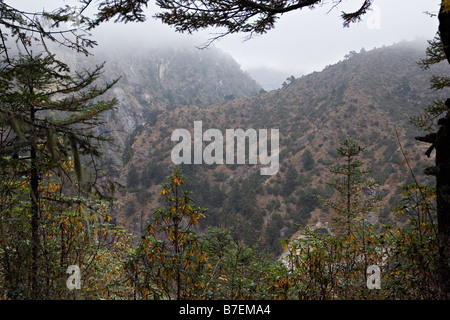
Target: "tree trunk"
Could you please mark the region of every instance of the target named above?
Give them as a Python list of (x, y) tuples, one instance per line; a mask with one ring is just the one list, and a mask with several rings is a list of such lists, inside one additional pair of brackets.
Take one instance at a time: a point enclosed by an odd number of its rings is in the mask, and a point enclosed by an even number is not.
[[(39, 174), (38, 170), (36, 144), (34, 140), (31, 144), (30, 159), (31, 164), (30, 177), (30, 190), (31, 212), (31, 234), (32, 254), (31, 277), (31, 296), (34, 300), (38, 298), (38, 261), (40, 240), (39, 237), (39, 189)], [(33, 106), (31, 106), (31, 121), (35, 121), (35, 111)], [(33, 141), (35, 137), (30, 137)]]
[[(445, 117), (439, 120), (440, 127), (437, 133), (435, 142), (436, 158), (435, 163), (436, 171), (436, 197), (437, 209), (438, 231), (439, 255), (440, 288), (444, 298), (450, 298), (450, 125), (450, 115), (448, 112)], [(446, 103), (450, 108), (450, 98)]]
[(450, 63), (450, 13), (448, 12), (444, 12), (444, 8), (442, 3), (441, 8), (438, 16), (439, 22), (439, 35), (443, 44), (444, 48), (444, 52), (446, 56), (448, 62)]
[[(450, 298), (450, 114), (447, 112), (446, 116), (439, 120), (439, 129), (436, 135), (434, 145), (436, 153), (435, 165), (437, 213), (438, 225), (439, 262), (440, 289), (444, 299)], [(439, 32), (447, 59), (450, 64), (450, 13), (443, 11), (443, 5), (441, 5), (439, 16)], [(445, 103), (450, 110), (450, 98)]]

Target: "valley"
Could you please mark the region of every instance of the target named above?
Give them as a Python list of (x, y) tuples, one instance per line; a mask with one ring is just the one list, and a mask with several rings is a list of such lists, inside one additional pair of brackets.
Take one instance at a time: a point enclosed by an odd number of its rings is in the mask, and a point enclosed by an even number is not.
[[(257, 245), (277, 256), (281, 251), (280, 238), (294, 237), (302, 224), (327, 229), (333, 216), (332, 211), (319, 202), (316, 196), (333, 197), (333, 192), (326, 183), (332, 176), (328, 168), (340, 162), (335, 151), (341, 141), (351, 136), (365, 148), (361, 160), (379, 185), (376, 192), (382, 195), (378, 211), (371, 213), (370, 219), (380, 225), (391, 224), (396, 225), (406, 221), (406, 217), (394, 215), (392, 208), (400, 202), (402, 186), (414, 182), (398, 143), (403, 147), (407, 159), (420, 183), (432, 183), (422, 172), (432, 162), (424, 156), (427, 146), (413, 139), (421, 132), (410, 123), (410, 116), (420, 115), (423, 107), (446, 92), (435, 93), (428, 89), (431, 74), (440, 72), (439, 65), (428, 71), (421, 70), (416, 64), (424, 55), (424, 45), (406, 42), (353, 55), (325, 69), (296, 79), (292, 77), (279, 89), (267, 92), (259, 91), (255, 84), (247, 94), (231, 90), (226, 93), (232, 98), (217, 94), (216, 103), (196, 104), (192, 84), (186, 94), (176, 86), (171, 90), (177, 97), (177, 104), (171, 107), (167, 96), (160, 96), (160, 104), (151, 104), (141, 99), (138, 104), (130, 103), (144, 95), (142, 82), (126, 82), (126, 90), (119, 84), (114, 92), (125, 92), (119, 99), (119, 107), (108, 117), (108, 123), (120, 124), (123, 119), (130, 118), (127, 137), (114, 156), (116, 161), (107, 161), (107, 169), (123, 187), (120, 196), (124, 210), (116, 220), (133, 233), (139, 234), (155, 207), (161, 204), (160, 185), (175, 167), (179, 167), (187, 178), (186, 187), (197, 205), (208, 208), (207, 217), (200, 227), (205, 229), (207, 225), (233, 228), (234, 235), (249, 245)], [(194, 121), (202, 121), (203, 128), (213, 128), (225, 133), (227, 129), (279, 129), (279, 171), (273, 175), (265, 176), (260, 174), (260, 164), (249, 161), (247, 152), (244, 164), (194, 164), (194, 158), (191, 164), (174, 164), (171, 160), (171, 151), (178, 144), (170, 139), (174, 129), (183, 128), (194, 135)], [(170, 92), (162, 86), (170, 81), (158, 82), (162, 87), (161, 92)], [(204, 78), (191, 73), (188, 78)], [(192, 102), (183, 105), (182, 97)], [(240, 76), (252, 83), (243, 72)], [(241, 89), (243, 85), (237, 85), (233, 90)], [(202, 92), (213, 94), (204, 88)]]

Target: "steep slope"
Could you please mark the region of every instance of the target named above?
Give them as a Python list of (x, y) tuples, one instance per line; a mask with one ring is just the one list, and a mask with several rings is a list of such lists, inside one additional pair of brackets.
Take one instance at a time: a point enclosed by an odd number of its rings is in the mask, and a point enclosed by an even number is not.
[(340, 141), (350, 136), (366, 147), (362, 160), (380, 185), (379, 192), (383, 197), (379, 212), (373, 212), (369, 218), (380, 224), (404, 222), (405, 217), (394, 216), (391, 209), (400, 200), (402, 184), (413, 182), (411, 176), (403, 161), (394, 128), (398, 129), (400, 141), (421, 183), (431, 182), (422, 173), (423, 168), (432, 162), (423, 155), (427, 146), (415, 141), (413, 137), (419, 133), (408, 121), (411, 116), (419, 114), (424, 107), (443, 93), (429, 91), (429, 78), (432, 73), (444, 73), (447, 66), (439, 66), (426, 72), (418, 68), (417, 61), (424, 56), (424, 45), (418, 46), (414, 43), (403, 43), (358, 54), (325, 69), (292, 81), (281, 89), (256, 96), (232, 100), (205, 108), (189, 106), (161, 114), (153, 124), (141, 127), (132, 144), (134, 156), (122, 169), (121, 181), (129, 187), (121, 196), (126, 208), (119, 222), (137, 231), (147, 219), (153, 208), (159, 204), (158, 185), (175, 165), (171, 161), (171, 150), (177, 143), (171, 141), (171, 133), (178, 128), (186, 128), (192, 132), (194, 121), (202, 121), (203, 129), (215, 128), (224, 133), (226, 129), (280, 129), (280, 167), (277, 174), (270, 176), (260, 176), (259, 165), (224, 164), (220, 165), (180, 165), (188, 178), (187, 185), (199, 205), (209, 208), (208, 217), (204, 224), (233, 227), (235, 234), (249, 244), (258, 244), (275, 254), (279, 252), (279, 237), (291, 237), (296, 232), (298, 223), (326, 227), (333, 214), (318, 202), (314, 195), (329, 197), (334, 195), (326, 183), (330, 177), (328, 167), (340, 161), (335, 151)]
[(105, 146), (106, 154), (102, 165), (106, 168), (109, 175), (115, 176), (122, 164), (122, 155), (126, 157), (130, 150), (125, 147), (133, 140), (132, 134), (139, 126), (154, 122), (157, 115), (161, 112), (195, 104), (202, 107), (240, 97), (257, 95), (261, 88), (250, 76), (241, 70), (239, 65), (228, 55), (216, 49), (202, 50), (184, 45), (170, 45), (163, 47), (134, 48), (130, 47), (116, 48), (95, 52), (94, 57), (84, 58), (77, 56), (68, 56), (64, 59), (78, 64), (78, 68), (106, 62), (102, 81), (109, 81), (120, 78), (119, 82), (102, 97), (119, 99), (116, 109), (105, 114), (105, 124), (98, 129), (102, 132), (106, 132), (114, 138), (114, 143)]

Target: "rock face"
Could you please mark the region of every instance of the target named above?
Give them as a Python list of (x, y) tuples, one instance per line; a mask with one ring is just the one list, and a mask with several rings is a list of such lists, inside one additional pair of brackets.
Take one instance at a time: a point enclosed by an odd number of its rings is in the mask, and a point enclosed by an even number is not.
[(364, 194), (371, 197), (377, 197), (382, 199), (383, 198), (389, 194), (391, 190), (389, 188), (383, 189), (372, 189), (365, 187), (363, 189)]
[(108, 150), (104, 158), (108, 165), (112, 165), (116, 168), (122, 166), (122, 156), (128, 138), (140, 125), (154, 125), (158, 114), (170, 110), (186, 106), (206, 107), (212, 104), (223, 102), (230, 97), (236, 98), (255, 95), (262, 89), (250, 76), (242, 71), (237, 63), (229, 56), (217, 50), (201, 50), (191, 47), (168, 47), (139, 50), (126, 49), (95, 53), (94, 57), (88, 59), (72, 56), (64, 57), (78, 67), (106, 62), (102, 82), (120, 78), (119, 82), (102, 97), (105, 99), (116, 98), (118, 102), (115, 110), (105, 114), (105, 124), (98, 129), (102, 132), (106, 132), (114, 138), (114, 144), (104, 148)]
[[(226, 76), (219, 77), (217, 63), (208, 63), (209, 68), (208, 78), (215, 87), (211, 87), (205, 81), (198, 83), (204, 76), (200, 73), (188, 81), (182, 68), (194, 68), (179, 63), (180, 69), (173, 74), (176, 59), (159, 61), (164, 64), (163, 78), (159, 78), (161, 68), (155, 65), (157, 83), (169, 84), (179, 82), (177, 91), (165, 94), (166, 104), (157, 118), (148, 117), (146, 124), (126, 143), (134, 155), (132, 160), (120, 169), (121, 181), (129, 182), (123, 202), (132, 202), (148, 215), (158, 204), (159, 185), (174, 165), (171, 161), (171, 149), (177, 144), (170, 139), (174, 128), (185, 128), (192, 133), (194, 121), (202, 121), (204, 128), (216, 128), (223, 132), (227, 129), (280, 129), (280, 169), (275, 176), (260, 176), (258, 165), (179, 165), (187, 179), (186, 188), (192, 191), (192, 197), (199, 205), (209, 209), (205, 225), (232, 227), (237, 237), (251, 245), (257, 244), (274, 253), (280, 253), (279, 237), (294, 237), (299, 225), (315, 225), (320, 221), (320, 229), (329, 232), (326, 223), (330, 226), (334, 212), (317, 201), (316, 195), (328, 200), (335, 195), (326, 183), (332, 177), (328, 168), (342, 162), (336, 150), (342, 140), (352, 136), (365, 149), (360, 159), (374, 180), (378, 182), (379, 189), (365, 189), (365, 198), (380, 197), (380, 209), (367, 215), (364, 219), (379, 224), (403, 223), (391, 210), (400, 202), (402, 185), (411, 183), (411, 175), (403, 160), (394, 128), (398, 128), (400, 141), (420, 183), (426, 184), (430, 182), (422, 172), (429, 160), (423, 155), (426, 149), (414, 142), (418, 132), (409, 121), (411, 116), (419, 115), (427, 105), (441, 94), (445, 96), (448, 92), (437, 93), (429, 90), (429, 78), (431, 74), (442, 74), (446, 70), (439, 66), (424, 73), (416, 64), (424, 55), (425, 47), (406, 43), (356, 54), (321, 71), (292, 80), (280, 89), (248, 97), (229, 99), (207, 107), (201, 104), (189, 105), (192, 96), (184, 95), (187, 107), (176, 107), (182, 100), (178, 94), (186, 87), (208, 86), (208, 90), (202, 87), (192, 91), (203, 101), (208, 101), (204, 92), (220, 97), (229, 80)], [(137, 213), (131, 212), (122, 222), (131, 224)], [(143, 96), (135, 86), (134, 95), (129, 100)], [(129, 179), (131, 172), (140, 179)], [(151, 99), (156, 95), (149, 92)]]

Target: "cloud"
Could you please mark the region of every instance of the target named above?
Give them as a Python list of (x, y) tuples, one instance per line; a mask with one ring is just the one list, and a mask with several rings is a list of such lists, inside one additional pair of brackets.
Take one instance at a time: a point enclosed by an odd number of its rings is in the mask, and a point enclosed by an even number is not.
[(218, 47), (228, 52), (239, 61), (244, 69), (251, 68), (262, 65), (297, 75), (321, 70), (325, 66), (336, 62), (351, 50), (359, 51), (363, 46), (366, 50), (406, 40), (413, 40), (417, 38), (432, 39), (436, 33), (438, 24), (436, 17), (431, 18), (423, 12), (427, 11), (434, 12), (438, 11), (440, 0), (425, 1), (417, 0), (381, 0), (373, 2), (379, 9), (379, 29), (370, 28), (370, 19), (375, 12), (368, 13), (361, 22), (352, 25), (348, 28), (343, 28), (340, 17), (341, 11), (349, 11), (357, 9), (354, 5), (359, 1), (346, 2), (342, 5), (330, 11), (331, 4), (324, 5), (313, 10), (306, 9), (289, 13), (282, 16), (274, 29), (263, 35), (242, 43), (242, 36), (233, 35), (224, 39), (217, 44)]
[[(314, 71), (320, 71), (327, 65), (335, 63), (343, 58), (345, 54), (353, 50), (358, 51), (363, 47), (367, 50), (405, 40), (413, 40), (417, 38), (430, 39), (434, 37), (438, 26), (437, 17), (429, 17), (424, 11), (437, 13), (441, 0), (380, 0), (374, 1), (380, 17), (373, 17), (377, 12), (369, 12), (361, 22), (351, 25), (349, 29), (342, 26), (341, 11), (356, 11), (362, 0), (346, 1), (332, 9), (332, 1), (325, 1), (323, 5), (312, 10), (306, 9), (294, 11), (281, 16), (274, 29), (263, 35), (244, 41), (247, 35), (241, 34), (227, 36), (212, 45), (228, 53), (237, 60), (243, 69), (266, 67), (297, 76)], [(102, 25), (93, 31), (93, 37), (99, 42), (99, 48), (118, 48), (130, 47), (136, 50), (144, 50), (148, 46), (175, 45), (201, 46), (219, 30), (210, 29), (197, 32), (191, 35), (178, 33), (172, 28), (151, 18), (158, 8), (151, 1), (147, 11), (148, 19), (145, 23), (109, 23)], [(61, 4), (61, 0), (14, 0), (14, 5), (33, 10), (56, 7)], [(77, 0), (64, 0), (63, 5), (73, 5)], [(373, 28), (374, 21), (380, 25)], [(13, 0), (7, 0), (10, 4)]]

